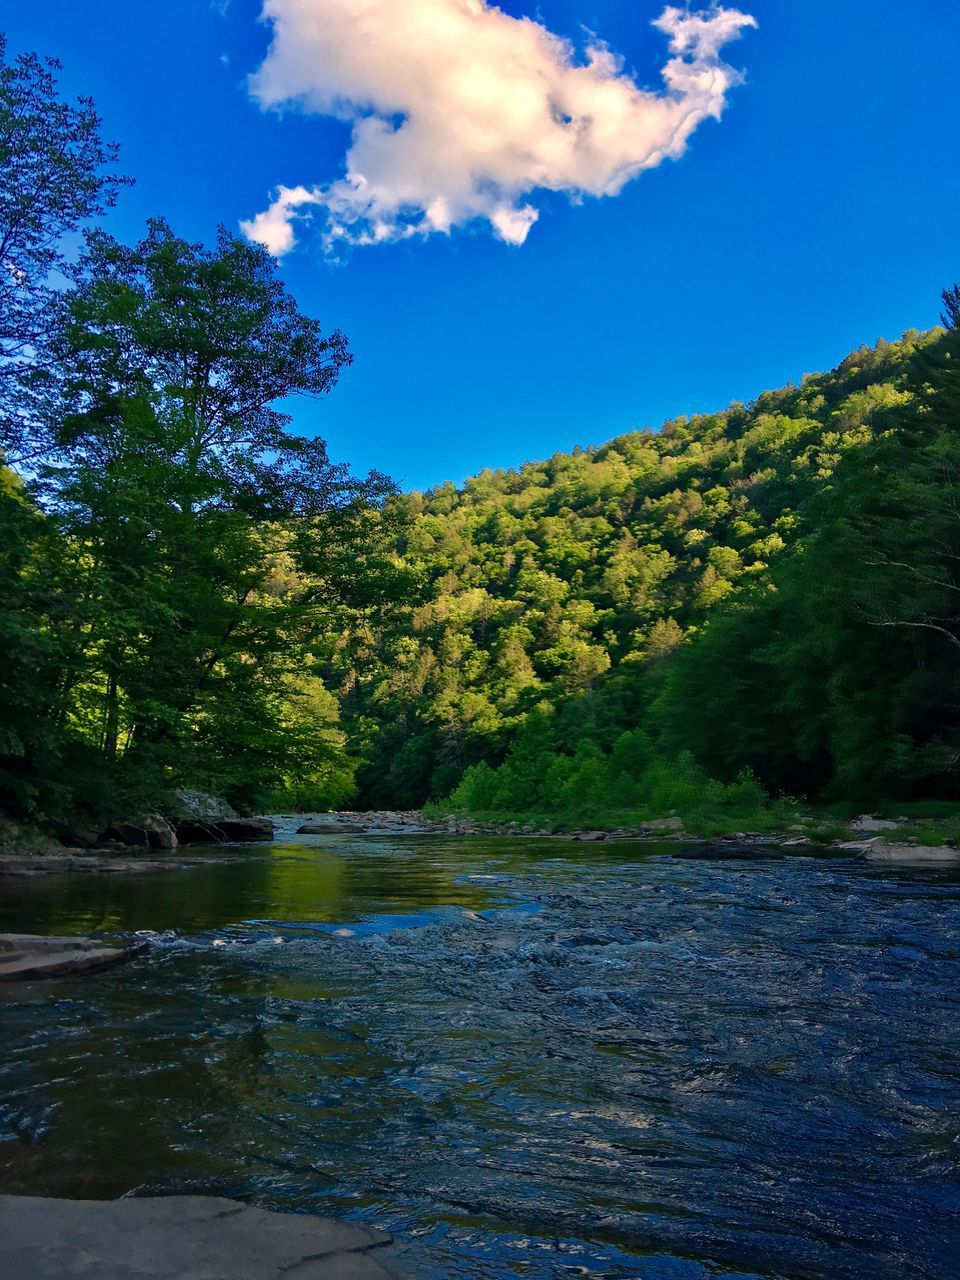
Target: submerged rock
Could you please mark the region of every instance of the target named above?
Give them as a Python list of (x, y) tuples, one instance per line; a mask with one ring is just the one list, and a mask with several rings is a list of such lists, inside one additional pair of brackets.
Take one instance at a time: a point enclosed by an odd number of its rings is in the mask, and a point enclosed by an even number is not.
[(34, 1197), (0, 1196), (0, 1274), (12, 1280), (65, 1280), (95, 1277), (129, 1280), (257, 1280), (280, 1276), (306, 1280), (388, 1280), (399, 1276), (390, 1236), (374, 1229), (303, 1214), (274, 1213), (221, 1198), (196, 1196), (121, 1199), (109, 1202), (63, 1200)]
[(673, 853), (671, 857), (675, 859), (688, 860), (721, 861), (727, 860), (780, 861), (785, 856), (769, 846), (759, 846), (754, 844), (727, 842), (713, 842), (699, 845)]
[(0, 854), (0, 876), (30, 877), (44, 875), (56, 875), (77, 872), (90, 874), (149, 873), (165, 870), (183, 869), (193, 864), (180, 860), (175, 862), (143, 858), (134, 859), (119, 857), (112, 853), (100, 853), (93, 855), (84, 852), (66, 853), (61, 854), (28, 856), (15, 856)]

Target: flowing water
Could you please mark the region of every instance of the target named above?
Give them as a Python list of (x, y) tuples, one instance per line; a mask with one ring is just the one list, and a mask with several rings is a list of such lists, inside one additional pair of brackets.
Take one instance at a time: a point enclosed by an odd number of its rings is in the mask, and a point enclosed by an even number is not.
[(516, 840), (324, 837), (218, 854), (200, 868), (136, 876), (47, 877), (0, 882), (0, 929), (47, 933), (155, 931), (156, 946), (129, 965), (97, 975), (0, 990), (0, 1191), (84, 1197), (195, 1192), (235, 1196), (270, 1208), (356, 1218), (395, 1232), (414, 1278), (729, 1280), (955, 1280), (960, 1274), (960, 878), (948, 872), (880, 870), (846, 860), (795, 858), (771, 864), (675, 862), (668, 846)]

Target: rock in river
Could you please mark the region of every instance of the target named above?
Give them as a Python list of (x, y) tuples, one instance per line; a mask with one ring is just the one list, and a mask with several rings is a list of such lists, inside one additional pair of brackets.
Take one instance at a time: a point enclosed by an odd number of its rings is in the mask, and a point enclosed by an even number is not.
[[(145, 944), (125, 948), (111, 947), (97, 940), (80, 937), (54, 937), (12, 934), (0, 934), (0, 982), (63, 976), (111, 966), (128, 958), (142, 950)], [(0, 1274), (7, 1275), (0, 1267)]]
[(903, 843), (891, 843), (883, 839), (878, 839), (871, 842), (860, 857), (869, 862), (924, 866), (949, 866), (960, 865), (960, 850), (949, 846), (926, 846)]
[(336, 1222), (307, 1214), (280, 1214), (213, 1197), (128, 1198), (107, 1202), (0, 1196), (0, 1274), (7, 1280), (176, 1280), (269, 1280), (280, 1276), (298, 1280), (388, 1280), (399, 1277), (389, 1235), (357, 1224)]

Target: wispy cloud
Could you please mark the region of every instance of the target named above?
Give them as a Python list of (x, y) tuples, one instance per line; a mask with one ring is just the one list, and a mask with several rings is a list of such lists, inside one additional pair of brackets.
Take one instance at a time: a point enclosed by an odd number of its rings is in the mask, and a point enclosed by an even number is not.
[(278, 188), (269, 207), (241, 225), (246, 234), (279, 255), (294, 248), (297, 224), (316, 220), (325, 248), (386, 242), (441, 232), (482, 219), (503, 242), (521, 245), (539, 214), (529, 197), (540, 189), (574, 197), (615, 195), (640, 172), (682, 154), (693, 131), (706, 118), (719, 118), (741, 74), (722, 61), (720, 49), (756, 22), (750, 15), (715, 5), (697, 13), (671, 6), (653, 24), (670, 43), (660, 92), (640, 88), (607, 45), (592, 37), (582, 53), (534, 19), (515, 19), (483, 0), (264, 0), (263, 16), (274, 28), (268, 54), (249, 85), (262, 108), (298, 107), (305, 112), (339, 117), (353, 126), (344, 177), (322, 185)]

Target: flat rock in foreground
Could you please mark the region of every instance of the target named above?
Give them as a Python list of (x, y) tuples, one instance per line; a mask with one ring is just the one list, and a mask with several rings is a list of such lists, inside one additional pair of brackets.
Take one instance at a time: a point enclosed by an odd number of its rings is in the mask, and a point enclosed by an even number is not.
[(0, 1196), (0, 1275), (5, 1280), (277, 1280), (394, 1280), (400, 1273), (391, 1266), (391, 1237), (372, 1229), (301, 1214), (279, 1214), (212, 1197), (129, 1198), (107, 1202)]
[[(54, 937), (14, 934), (0, 934), (0, 982), (63, 976), (108, 967), (121, 962), (142, 950), (142, 946), (122, 948), (108, 946), (98, 940), (79, 937)], [(5, 1275), (0, 1265), (0, 1275)]]

